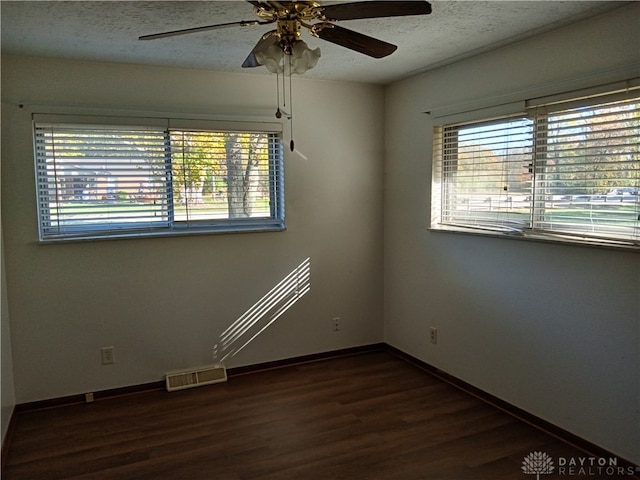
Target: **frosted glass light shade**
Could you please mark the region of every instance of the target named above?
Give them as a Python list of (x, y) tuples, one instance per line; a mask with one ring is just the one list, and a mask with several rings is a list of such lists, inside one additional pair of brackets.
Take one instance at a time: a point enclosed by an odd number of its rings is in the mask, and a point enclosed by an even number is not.
[[(315, 67), (321, 55), (320, 49), (311, 50), (305, 42), (300, 40), (295, 43), (292, 48), (289, 60), (291, 65), (291, 73), (302, 74), (311, 68)], [(254, 52), (255, 57), (258, 62), (265, 67), (272, 73), (284, 73), (283, 61), (284, 53), (277, 37), (274, 41), (267, 44), (262, 48)]]

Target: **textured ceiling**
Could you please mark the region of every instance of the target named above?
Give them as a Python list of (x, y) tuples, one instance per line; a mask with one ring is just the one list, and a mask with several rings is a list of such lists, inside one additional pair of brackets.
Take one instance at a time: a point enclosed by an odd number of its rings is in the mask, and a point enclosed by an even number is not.
[[(230, 1), (14, 1), (2, 0), (0, 4), (2, 53), (8, 53), (205, 69), (228, 72), (267, 73), (264, 68), (242, 69), (240, 65), (263, 33), (269, 30), (271, 26), (236, 27), (150, 41), (138, 41), (139, 36), (159, 32), (234, 21), (256, 19), (252, 5), (242, 0)], [(304, 40), (313, 48), (320, 46), (323, 55), (317, 66), (304, 75), (311, 78), (384, 84), (503, 45), (519, 40), (619, 7), (629, 2), (574, 1), (432, 1), (432, 15), (339, 22), (341, 26), (399, 45), (398, 50), (389, 57), (377, 60), (304, 34)], [(325, 4), (347, 2), (321, 2)]]

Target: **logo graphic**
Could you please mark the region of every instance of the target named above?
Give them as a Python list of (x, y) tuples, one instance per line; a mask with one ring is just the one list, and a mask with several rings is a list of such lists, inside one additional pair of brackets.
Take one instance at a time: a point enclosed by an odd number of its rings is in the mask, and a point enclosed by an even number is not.
[(551, 474), (554, 469), (552, 458), (543, 452), (532, 452), (524, 458), (522, 467), (521, 467), (524, 474), (536, 474), (536, 480), (540, 480), (540, 475)]

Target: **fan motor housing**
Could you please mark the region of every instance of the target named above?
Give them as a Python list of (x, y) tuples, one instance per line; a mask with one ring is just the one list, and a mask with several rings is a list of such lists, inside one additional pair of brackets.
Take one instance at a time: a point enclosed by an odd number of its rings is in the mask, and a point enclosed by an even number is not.
[(296, 1), (292, 2), (282, 2), (278, 3), (284, 8), (279, 8), (260, 4), (255, 7), (255, 12), (258, 17), (265, 21), (274, 22), (272, 21), (295, 20), (309, 21), (316, 20), (323, 20), (320, 4), (314, 1)]

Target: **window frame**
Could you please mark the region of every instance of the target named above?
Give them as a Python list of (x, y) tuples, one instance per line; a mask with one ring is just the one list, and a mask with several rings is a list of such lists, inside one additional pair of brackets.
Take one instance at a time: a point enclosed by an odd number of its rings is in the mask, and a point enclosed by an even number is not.
[[(541, 160), (543, 150), (549, 145), (540, 145), (540, 140), (544, 140), (545, 118), (572, 108), (590, 108), (594, 110), (613, 101), (634, 99), (636, 105), (640, 100), (640, 89), (637, 78), (626, 82), (624, 88), (612, 90), (603, 86), (584, 91), (583, 96), (578, 92), (571, 92), (520, 102), (514, 102), (514, 110), (490, 116), (499, 107), (487, 107), (487, 116), (483, 117), (480, 109), (469, 112), (467, 121), (464, 112), (445, 115), (434, 121), (433, 136), (433, 156), (431, 178), (431, 216), (429, 230), (436, 231), (466, 233), (503, 238), (512, 238), (573, 244), (622, 248), (640, 250), (640, 237), (637, 232), (640, 227), (640, 196), (636, 195), (636, 204), (635, 214), (638, 214), (638, 220), (625, 239), (612, 234), (606, 235), (593, 235), (571, 231), (548, 229), (541, 226), (550, 221), (544, 218), (544, 208), (540, 210), (540, 202), (545, 200), (544, 193), (536, 192), (535, 184), (541, 176), (548, 173)], [(498, 228), (484, 228), (480, 225), (466, 225), (446, 217), (451, 207), (447, 202), (448, 197), (446, 189), (450, 188), (447, 181), (446, 163), (452, 161), (452, 155), (446, 147), (445, 136), (448, 129), (460, 129), (494, 123), (505, 122), (515, 118), (529, 119), (533, 122), (532, 137), (533, 146), (529, 171), (532, 175), (528, 224), (510, 230), (505, 224)], [(458, 161), (458, 145), (461, 139), (456, 136), (454, 162)], [(631, 125), (630, 130), (635, 131), (636, 127)]]
[[(106, 115), (54, 113), (32, 113), (32, 135), (33, 139), (38, 232), (39, 244), (77, 241), (215, 234), (286, 231), (285, 218), (284, 173), (284, 152), (281, 123), (254, 119), (248, 120), (175, 117), (141, 117), (122, 115)], [(47, 231), (46, 226), (50, 192), (43, 194), (40, 182), (42, 163), (46, 158), (38, 153), (39, 143), (37, 128), (41, 125), (76, 126), (78, 130), (96, 128), (120, 128), (124, 130), (162, 132), (163, 138), (165, 176), (168, 182), (163, 191), (168, 197), (166, 201), (167, 221), (159, 221), (157, 226), (149, 226), (150, 222), (105, 222), (92, 229), (89, 221), (77, 227), (67, 225), (63, 231)], [(174, 210), (174, 196), (180, 184), (172, 176), (172, 162), (176, 162), (175, 155), (171, 150), (170, 139), (172, 132), (190, 132), (261, 134), (266, 135), (268, 174), (262, 173), (263, 182), (267, 180), (269, 187), (269, 216), (255, 216), (240, 218), (177, 219)]]

